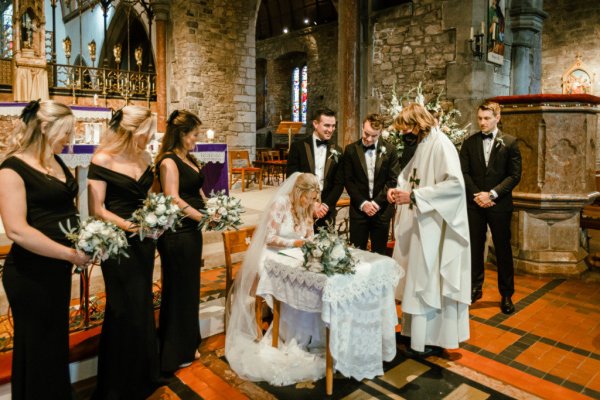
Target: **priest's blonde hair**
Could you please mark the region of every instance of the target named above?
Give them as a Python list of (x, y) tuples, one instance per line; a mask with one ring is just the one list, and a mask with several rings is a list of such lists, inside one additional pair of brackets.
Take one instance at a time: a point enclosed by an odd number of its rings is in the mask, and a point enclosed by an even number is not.
[(436, 119), (431, 114), (425, 107), (417, 103), (411, 103), (403, 108), (399, 115), (398, 115), (394, 121), (394, 127), (398, 130), (402, 130), (402, 127), (409, 127), (413, 129), (418, 128), (418, 140), (419, 142), (428, 135), (431, 129), (437, 125)]
[(150, 110), (144, 106), (127, 106), (117, 111), (111, 120), (108, 127), (103, 134), (102, 139), (96, 151), (103, 151), (112, 154), (121, 153), (134, 154), (140, 150), (136, 148), (134, 139), (139, 136), (150, 134), (154, 126), (154, 119)]
[(314, 202), (310, 202), (307, 208), (302, 205), (301, 198), (304, 195), (308, 195), (312, 192), (316, 193), (318, 199), (320, 195), (320, 188), (318, 179), (314, 174), (308, 173), (303, 173), (297, 177), (297, 178), (293, 188), (289, 195), (291, 203), (292, 213), (295, 226), (299, 226), (302, 222), (312, 225), (312, 221), (314, 209)]
[(0, 155), (0, 162), (1, 162), (13, 155), (24, 152), (29, 149), (33, 149), (37, 159), (44, 168), (50, 168), (50, 163), (53, 156), (53, 146), (58, 142), (64, 140), (65, 136), (71, 138), (74, 132), (75, 118), (70, 108), (64, 104), (49, 100), (41, 102), (30, 102), (27, 107), (35, 106), (38, 109), (29, 112), (27, 118), (23, 118), (19, 119), (17, 125), (7, 140), (6, 144), (2, 149)]

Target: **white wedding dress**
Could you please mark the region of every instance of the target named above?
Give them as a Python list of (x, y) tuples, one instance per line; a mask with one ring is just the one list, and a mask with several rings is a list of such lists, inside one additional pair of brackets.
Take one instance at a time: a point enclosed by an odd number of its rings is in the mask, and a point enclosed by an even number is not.
[(266, 381), (276, 386), (289, 385), (300, 381), (317, 380), (324, 376), (325, 368), (324, 352), (325, 344), (324, 326), (319, 313), (311, 313), (298, 310), (281, 303), (279, 348), (272, 348), (271, 327), (260, 341), (256, 340), (256, 326), (254, 311), (256, 283), (267, 252), (293, 246), (294, 240), (311, 237), (313, 233), (313, 226), (307, 222), (294, 223), (289, 195), (298, 174), (294, 174), (287, 180), (267, 206), (256, 229), (251, 243), (234, 283), (231, 311), (226, 334), (225, 354), (231, 367), (240, 377), (253, 381)]

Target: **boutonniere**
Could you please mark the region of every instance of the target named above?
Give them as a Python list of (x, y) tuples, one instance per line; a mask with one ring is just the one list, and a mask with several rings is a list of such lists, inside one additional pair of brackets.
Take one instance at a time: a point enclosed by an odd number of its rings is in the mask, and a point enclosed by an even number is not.
[(378, 150), (379, 156), (384, 156), (387, 152), (387, 150), (385, 146), (383, 145), (381, 146), (380, 146)]
[(332, 147), (331, 149), (330, 147), (330, 156), (327, 158), (333, 158), (333, 160), (337, 163), (339, 158), (341, 154), (339, 151)]
[(505, 144), (502, 138), (500, 137), (496, 137), (496, 147), (503, 146), (505, 146)]

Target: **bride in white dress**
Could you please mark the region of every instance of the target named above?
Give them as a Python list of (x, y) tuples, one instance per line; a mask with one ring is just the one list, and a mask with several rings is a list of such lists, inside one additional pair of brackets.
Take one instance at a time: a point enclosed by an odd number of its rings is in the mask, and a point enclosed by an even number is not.
[(295, 173), (286, 180), (268, 204), (260, 219), (241, 267), (235, 279), (231, 295), (232, 299), (231, 313), (227, 327), (225, 353), (230, 366), (240, 377), (253, 381), (266, 381), (274, 385), (288, 385), (299, 381), (316, 380), (324, 376), (325, 362), (323, 357), (324, 343), (324, 327), (319, 314), (305, 312), (281, 305), (281, 325), (279, 347), (272, 348), (271, 327), (261, 340), (257, 341), (256, 334), (257, 330), (255, 316), (255, 291), (266, 252), (283, 248), (301, 247), (305, 240), (313, 237), (313, 207), (319, 196), (319, 184), (315, 175), (307, 173)]

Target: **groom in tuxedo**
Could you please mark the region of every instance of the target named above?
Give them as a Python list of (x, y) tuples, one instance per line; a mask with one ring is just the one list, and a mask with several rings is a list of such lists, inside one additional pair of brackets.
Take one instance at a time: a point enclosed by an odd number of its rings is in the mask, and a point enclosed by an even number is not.
[(344, 155), (344, 177), (345, 185), (351, 201), (350, 212), (350, 241), (354, 246), (366, 250), (369, 239), (371, 240), (371, 251), (381, 254), (385, 254), (389, 233), (390, 221), (394, 212), (394, 208), (387, 200), (387, 189), (396, 187), (399, 170), (399, 165), (396, 150), (393, 146), (380, 138), (383, 127), (383, 118), (378, 114), (369, 114), (363, 122), (362, 137), (358, 141), (347, 146)]
[(335, 224), (336, 204), (343, 190), (343, 175), (341, 166), (342, 160), (342, 149), (331, 140), (336, 127), (336, 116), (333, 110), (325, 108), (316, 111), (312, 123), (314, 130), (313, 134), (301, 140), (292, 143), (288, 156), (286, 172), (287, 177), (296, 172), (311, 173), (316, 175), (319, 181), (321, 192), (321, 201), (316, 203), (314, 214), (316, 228), (323, 227), (329, 224)]
[(516, 138), (500, 131), (497, 126), (501, 116), (499, 103), (487, 102), (479, 106), (477, 115), (480, 131), (467, 138), (461, 147), (460, 158), (467, 194), (467, 206), (471, 244), (472, 280), (471, 302), (473, 303), (482, 297), (482, 288), (484, 280), (484, 250), (488, 225), (491, 231), (497, 260), (498, 286), (501, 297), (501, 311), (505, 314), (511, 314), (516, 311), (511, 298), (514, 292), (514, 270), (511, 243), (511, 219), (513, 208), (512, 191), (521, 179), (522, 161)]

